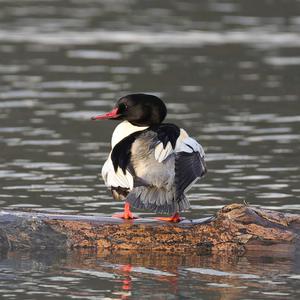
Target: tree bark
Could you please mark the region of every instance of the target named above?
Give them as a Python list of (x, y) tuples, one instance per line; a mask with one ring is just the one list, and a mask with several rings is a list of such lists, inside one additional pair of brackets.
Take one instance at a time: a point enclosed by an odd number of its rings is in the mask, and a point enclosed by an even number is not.
[(169, 253), (192, 253), (203, 254), (220, 251), (229, 251), (240, 255), (248, 251), (258, 251), (287, 252), (294, 251), (298, 247), (300, 228), (300, 215), (267, 210), (242, 204), (232, 204), (224, 207), (212, 217), (195, 220), (187, 220), (174, 224), (148, 219), (138, 219), (131, 221), (125, 221), (114, 218), (77, 215), (66, 215), (32, 212), (9, 211), (5, 210), (0, 212), (0, 250), (3, 251), (24, 249), (39, 250), (43, 249), (68, 250), (86, 248), (91, 248), (101, 252), (106, 249), (111, 251), (118, 250), (143, 251), (161, 251)]

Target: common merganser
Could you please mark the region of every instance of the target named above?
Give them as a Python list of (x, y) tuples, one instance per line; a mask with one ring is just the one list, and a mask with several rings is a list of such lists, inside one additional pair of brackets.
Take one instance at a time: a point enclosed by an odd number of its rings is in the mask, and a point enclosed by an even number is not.
[(204, 159), (204, 151), (201, 145), (188, 135), (185, 130), (169, 123), (162, 123), (166, 116), (167, 112), (166, 106), (161, 99), (153, 95), (139, 93), (128, 95), (119, 99), (112, 111), (91, 118), (94, 120), (101, 120), (106, 119), (123, 120), (115, 129), (112, 135), (111, 143), (112, 149), (102, 169), (102, 176), (107, 187), (111, 189), (114, 199), (125, 200), (124, 213), (113, 216), (125, 219), (134, 219), (130, 206), (162, 213), (173, 213), (172, 217), (159, 219), (178, 223), (181, 219), (178, 212), (188, 209), (190, 205), (185, 193), (197, 179), (202, 177), (207, 171)]

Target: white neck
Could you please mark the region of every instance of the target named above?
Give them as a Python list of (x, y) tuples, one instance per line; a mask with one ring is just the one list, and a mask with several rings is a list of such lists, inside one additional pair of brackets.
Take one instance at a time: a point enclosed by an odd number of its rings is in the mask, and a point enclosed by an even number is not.
[(118, 125), (115, 129), (112, 135), (111, 144), (112, 144), (112, 148), (123, 139), (131, 134), (135, 132), (144, 130), (148, 128), (149, 126), (142, 127), (133, 125), (129, 122), (128, 121), (124, 121)]

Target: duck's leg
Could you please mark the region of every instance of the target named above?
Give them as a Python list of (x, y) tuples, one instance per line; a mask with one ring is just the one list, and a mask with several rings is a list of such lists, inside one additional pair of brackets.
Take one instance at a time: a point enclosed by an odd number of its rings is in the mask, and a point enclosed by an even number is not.
[(182, 219), (177, 211), (173, 216), (169, 217), (155, 217), (155, 219), (162, 221), (172, 222), (176, 223), (182, 221), (183, 219), (183, 217)]
[(133, 215), (130, 209), (130, 204), (127, 202), (125, 202), (124, 211), (123, 213), (117, 213), (113, 215), (113, 217), (118, 218), (127, 219), (125, 220), (133, 219), (137, 219), (137, 217)]

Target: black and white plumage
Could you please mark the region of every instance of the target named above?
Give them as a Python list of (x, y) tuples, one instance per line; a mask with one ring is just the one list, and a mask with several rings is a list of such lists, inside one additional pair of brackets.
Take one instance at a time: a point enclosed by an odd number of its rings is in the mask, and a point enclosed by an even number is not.
[(114, 198), (119, 199), (124, 199), (133, 207), (159, 212), (173, 213), (185, 210), (190, 206), (185, 194), (194, 182), (205, 174), (207, 170), (204, 159), (204, 151), (200, 144), (188, 135), (184, 129), (180, 129), (175, 124), (162, 123), (167, 113), (164, 103), (156, 96), (144, 94), (133, 94), (120, 98), (112, 112), (92, 119), (109, 119), (124, 120), (115, 129), (112, 136), (112, 149), (102, 169), (102, 176), (105, 183), (112, 191)]

